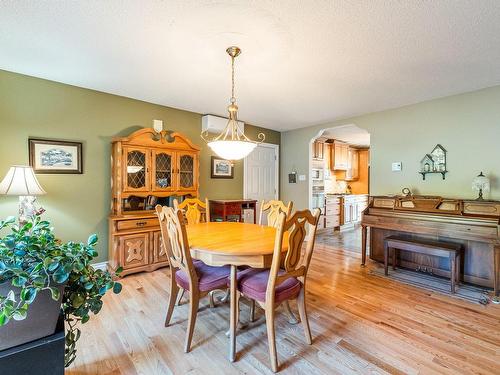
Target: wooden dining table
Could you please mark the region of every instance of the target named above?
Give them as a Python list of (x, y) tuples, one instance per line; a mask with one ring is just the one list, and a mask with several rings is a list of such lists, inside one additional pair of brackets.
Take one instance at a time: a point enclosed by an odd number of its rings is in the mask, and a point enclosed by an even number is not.
[[(235, 222), (211, 222), (207, 223), (193, 224), (187, 226), (187, 233), (193, 259), (198, 259), (211, 266), (231, 265), (230, 282), (230, 324), (229, 334), (230, 338), (229, 355), (230, 362), (234, 362), (236, 357), (236, 335), (238, 310), (237, 297), (237, 267), (243, 265), (258, 268), (269, 268), (272, 262), (276, 232), (275, 228), (261, 225)], [(282, 252), (287, 250), (286, 237), (283, 242)]]

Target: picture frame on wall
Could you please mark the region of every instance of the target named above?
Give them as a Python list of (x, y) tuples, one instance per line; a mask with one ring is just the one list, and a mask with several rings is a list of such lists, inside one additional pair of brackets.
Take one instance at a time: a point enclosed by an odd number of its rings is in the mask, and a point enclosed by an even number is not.
[(233, 163), (230, 161), (216, 157), (217, 156), (211, 156), (211, 178), (232, 179), (234, 178), (234, 170)]
[(82, 151), (82, 143), (69, 141), (29, 138), (28, 140), (29, 158), (29, 162), (35, 173), (40, 174), (83, 174)]

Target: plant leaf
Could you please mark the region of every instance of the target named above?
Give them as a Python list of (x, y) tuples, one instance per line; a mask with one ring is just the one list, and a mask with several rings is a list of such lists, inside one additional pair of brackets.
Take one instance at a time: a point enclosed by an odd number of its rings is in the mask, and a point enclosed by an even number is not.
[(115, 294), (119, 294), (120, 293), (122, 289), (122, 285), (120, 283), (116, 282), (115, 282), (113, 287), (113, 291)]
[(93, 234), (89, 236), (88, 241), (88, 246), (92, 246), (92, 247), (96, 245), (98, 241), (98, 237), (97, 234)]
[(3, 312), (0, 312), (0, 326), (2, 326), (8, 323), (9, 319)]
[(60, 296), (60, 290), (58, 288), (52, 287), (50, 289), (51, 295), (53, 300), (59, 300)]
[(49, 263), (48, 270), (50, 272), (52, 272), (58, 268), (60, 263), (56, 261), (57, 262), (54, 262), (50, 264)]
[(16, 276), (18, 277), (13, 277), (11, 281), (11, 284), (16, 287), (23, 287), (27, 281), (28, 281), (26, 277), (22, 276)]
[(6, 300), (15, 301), (15, 295), (13, 290), (10, 290), (7, 295), (6, 298)]
[(77, 308), (81, 306), (85, 302), (85, 298), (82, 296), (78, 294), (73, 294), (71, 297), (72, 306), (73, 308)]
[(30, 304), (35, 300), (37, 293), (37, 289), (33, 288), (24, 288), (21, 292), (21, 299), (27, 303), (25, 304)]
[(65, 282), (66, 282), (69, 277), (70, 274), (66, 272), (62, 269), (58, 269), (53, 275), (53, 280), (57, 283), (61, 284)]
[(27, 315), (27, 311), (25, 310), (16, 310), (13, 315), (13, 319), (17, 321), (18, 321), (26, 319)]

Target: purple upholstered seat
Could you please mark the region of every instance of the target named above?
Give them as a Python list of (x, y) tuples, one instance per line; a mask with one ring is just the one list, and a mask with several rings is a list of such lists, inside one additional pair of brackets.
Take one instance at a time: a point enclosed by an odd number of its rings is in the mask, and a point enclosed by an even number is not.
[[(237, 274), (238, 284), (238, 290), (246, 296), (252, 299), (263, 302), (265, 302), (267, 285), (270, 271), (269, 269), (254, 269), (250, 268)], [(275, 290), (275, 303), (279, 303), (289, 299), (296, 298), (302, 286), (296, 278), (292, 277), (277, 286)], [(283, 271), (279, 271), (279, 276), (285, 272)]]
[[(198, 276), (199, 286), (199, 291), (210, 291), (216, 289), (226, 289), (226, 281), (230, 274), (230, 266), (216, 267), (209, 266), (201, 261), (193, 261), (193, 265)], [(186, 290), (189, 290), (189, 279), (187, 274), (184, 271), (180, 270), (176, 272), (175, 278), (179, 286)]]

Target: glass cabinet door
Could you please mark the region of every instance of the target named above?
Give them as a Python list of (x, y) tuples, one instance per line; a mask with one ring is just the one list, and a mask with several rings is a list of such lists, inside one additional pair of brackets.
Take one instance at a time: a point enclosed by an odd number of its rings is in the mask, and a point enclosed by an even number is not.
[(153, 182), (152, 191), (169, 191), (174, 189), (174, 152), (156, 150), (153, 153)]
[(124, 148), (124, 165), (125, 169), (124, 178), (125, 179), (124, 184), (126, 191), (149, 191), (149, 151), (141, 148)]
[(195, 167), (196, 165), (196, 155), (193, 153), (178, 153), (178, 159), (179, 189), (196, 189), (196, 177), (197, 172)]

